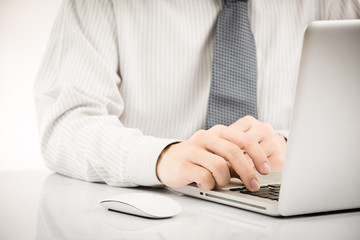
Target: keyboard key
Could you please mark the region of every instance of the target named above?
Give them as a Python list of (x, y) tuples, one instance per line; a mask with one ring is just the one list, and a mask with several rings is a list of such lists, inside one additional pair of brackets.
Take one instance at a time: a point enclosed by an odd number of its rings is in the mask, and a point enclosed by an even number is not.
[(231, 191), (240, 191), (240, 193), (247, 194), (253, 196), (264, 198), (272, 200), (278, 201), (279, 197), (280, 187), (282, 185), (278, 184), (269, 184), (271, 185), (263, 186), (265, 185), (261, 186), (260, 187), (259, 191), (255, 192), (251, 192), (245, 187), (233, 188), (229, 190)]
[(246, 189), (246, 187), (239, 187), (237, 188), (231, 188), (228, 190), (233, 191), (240, 191)]

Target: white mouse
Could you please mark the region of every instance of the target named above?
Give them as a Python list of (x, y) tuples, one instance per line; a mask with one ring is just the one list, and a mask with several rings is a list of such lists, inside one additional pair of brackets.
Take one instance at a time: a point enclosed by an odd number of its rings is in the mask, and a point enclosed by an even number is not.
[(176, 215), (181, 212), (181, 206), (175, 201), (167, 197), (154, 193), (135, 192), (137, 193), (127, 193), (116, 196), (111, 198), (105, 199), (100, 202), (101, 205), (110, 210), (121, 212), (149, 218), (168, 218)]

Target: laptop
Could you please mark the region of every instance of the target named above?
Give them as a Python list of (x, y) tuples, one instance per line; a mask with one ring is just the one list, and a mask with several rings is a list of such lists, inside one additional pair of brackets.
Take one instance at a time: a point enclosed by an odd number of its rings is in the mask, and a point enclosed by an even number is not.
[(268, 175), (259, 177), (261, 186), (260, 191), (255, 193), (249, 192), (240, 180), (233, 179), (228, 186), (208, 191), (199, 188), (194, 184), (172, 190), (194, 197), (273, 216), (288, 216), (360, 208), (360, 20), (342, 20), (340, 21), (317, 21), (309, 24), (305, 31), (293, 112), (288, 140), (284, 166), (282, 172), (273, 172)]

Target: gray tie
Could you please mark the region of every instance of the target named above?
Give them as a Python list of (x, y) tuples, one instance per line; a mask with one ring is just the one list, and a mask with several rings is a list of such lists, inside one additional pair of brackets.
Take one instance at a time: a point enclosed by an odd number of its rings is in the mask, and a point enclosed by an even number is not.
[(246, 0), (227, 0), (217, 19), (214, 48), (214, 54), (212, 70), (212, 77), (205, 128), (208, 129), (217, 124), (229, 125), (245, 115), (250, 115), (257, 118), (257, 73), (256, 48), (248, 17), (248, 5)]

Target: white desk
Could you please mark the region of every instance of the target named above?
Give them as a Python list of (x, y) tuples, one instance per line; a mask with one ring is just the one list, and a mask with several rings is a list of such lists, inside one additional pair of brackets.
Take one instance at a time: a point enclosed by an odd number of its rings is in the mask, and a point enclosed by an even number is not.
[[(60, 175), (45, 171), (40, 172), (18, 171), (0, 171), (0, 239), (4, 240), (39, 239), (159, 239), (177, 239), (181, 240), (194, 239), (264, 239), (360, 239), (360, 211), (350, 211), (338, 213), (286, 218), (274, 218), (185, 196), (176, 194), (164, 189), (133, 189), (115, 188), (102, 184), (89, 183), (64, 177)], [(101, 199), (121, 193), (131, 191), (156, 191), (170, 197), (179, 202), (183, 209), (182, 213), (170, 219), (157, 220), (145, 219), (129, 215), (108, 211), (98, 204)]]

